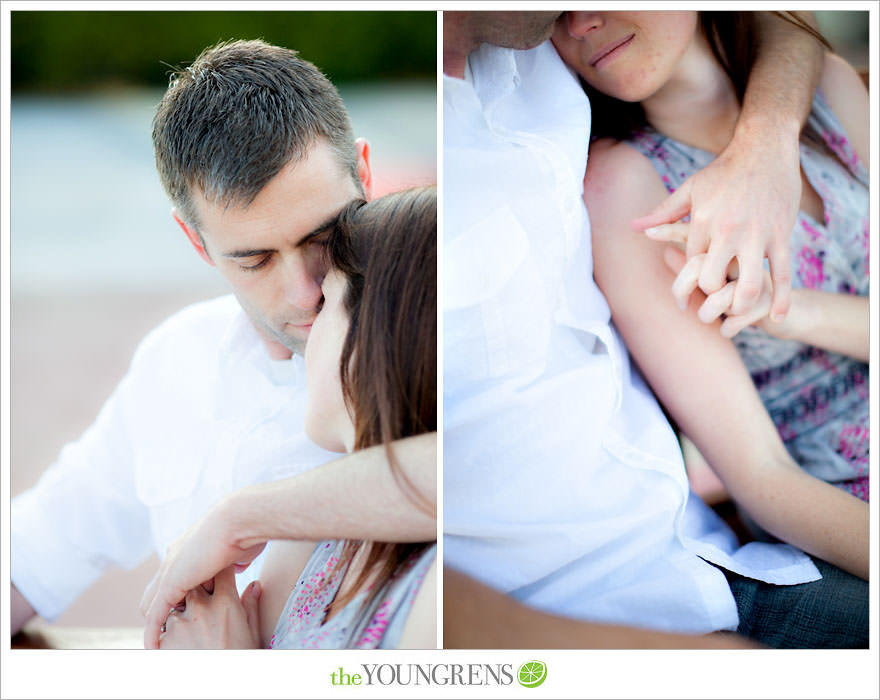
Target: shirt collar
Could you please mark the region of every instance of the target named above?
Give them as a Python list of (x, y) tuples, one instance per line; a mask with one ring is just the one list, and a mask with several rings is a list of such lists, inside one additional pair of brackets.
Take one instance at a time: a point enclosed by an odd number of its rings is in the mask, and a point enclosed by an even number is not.
[(487, 107), (508, 95), (519, 85), (520, 77), (516, 62), (514, 50), (487, 44), (483, 44), (468, 57), (468, 68), (476, 94), (481, 103)]
[(290, 360), (272, 360), (264, 343), (244, 311), (239, 307), (235, 316), (219, 343), (219, 355), (223, 373), (227, 377), (240, 375), (242, 367), (253, 367), (273, 385), (297, 385), (304, 381), (304, 358), (296, 353)]

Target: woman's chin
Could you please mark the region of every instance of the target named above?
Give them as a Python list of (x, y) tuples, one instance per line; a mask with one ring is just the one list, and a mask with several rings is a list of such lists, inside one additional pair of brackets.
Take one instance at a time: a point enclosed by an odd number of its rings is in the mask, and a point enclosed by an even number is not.
[(353, 445), (353, 434), (350, 440), (345, 436), (326, 430), (326, 426), (311, 426), (307, 420), (305, 433), (313, 443), (324, 450), (340, 453), (348, 453), (352, 451)]
[(341, 453), (345, 453), (349, 452), (344, 443), (338, 440), (331, 440), (324, 436), (316, 436), (307, 431), (308, 436), (314, 444), (323, 449), (332, 452)]
[(583, 79), (594, 89), (614, 99), (630, 103), (641, 102), (655, 93), (659, 87), (655, 85), (629, 77), (611, 82), (598, 81), (582, 74)]
[(305, 433), (312, 442), (323, 449), (334, 452), (343, 453), (352, 453), (354, 448), (356, 429), (348, 411), (344, 409), (337, 410), (315, 410), (315, 406), (309, 405), (305, 413), (304, 424)]

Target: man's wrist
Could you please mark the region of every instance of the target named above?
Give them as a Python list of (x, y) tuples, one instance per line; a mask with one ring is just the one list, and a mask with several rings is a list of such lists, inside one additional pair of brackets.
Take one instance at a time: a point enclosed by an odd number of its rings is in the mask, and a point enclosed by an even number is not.
[(799, 142), (801, 127), (801, 121), (795, 116), (763, 111), (753, 111), (747, 114), (744, 110), (737, 123), (731, 143), (744, 149), (760, 149), (756, 151), (766, 158), (766, 150), (769, 148), (795, 159), (799, 159)]
[(224, 539), (231, 547), (244, 548), (256, 538), (260, 537), (261, 521), (256, 512), (258, 500), (253, 492), (256, 487), (252, 486), (240, 490), (225, 497), (216, 515), (221, 519), (221, 526), (225, 535)]
[(295, 539), (297, 534), (292, 531), (292, 516), (297, 510), (290, 487), (279, 490), (278, 485), (270, 482), (246, 487), (228, 496), (224, 503), (222, 515), (226, 518), (227, 533), (231, 536), (229, 541), (239, 548), (245, 548), (273, 539)]

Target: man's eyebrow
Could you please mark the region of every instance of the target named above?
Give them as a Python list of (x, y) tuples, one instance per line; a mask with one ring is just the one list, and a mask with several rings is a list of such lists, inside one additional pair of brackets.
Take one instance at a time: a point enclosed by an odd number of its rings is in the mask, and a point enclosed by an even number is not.
[(222, 254), (223, 257), (228, 258), (245, 258), (268, 254), (275, 251), (271, 249), (241, 249), (239, 250), (233, 250)]
[(311, 240), (327, 231), (329, 229), (333, 227), (338, 221), (339, 215), (335, 214), (308, 233), (301, 238), (296, 247), (301, 247), (308, 244)]
[[(308, 244), (312, 240), (334, 226), (338, 219), (338, 214), (329, 218), (311, 231), (306, 234), (297, 242), (296, 247), (301, 247)], [(247, 258), (276, 252), (275, 249), (237, 249), (221, 254), (226, 258)]]

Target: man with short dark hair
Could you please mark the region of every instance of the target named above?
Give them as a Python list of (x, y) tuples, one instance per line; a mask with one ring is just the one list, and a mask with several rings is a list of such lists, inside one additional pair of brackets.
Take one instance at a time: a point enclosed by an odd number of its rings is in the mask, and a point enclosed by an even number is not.
[[(235, 295), (191, 306), (166, 321), (140, 344), (129, 370), (88, 432), (68, 447), (35, 487), (14, 499), (12, 514), (12, 634), (35, 612), (53, 620), (110, 565), (132, 567), (154, 550), (163, 556), (168, 545), (224, 495), (244, 486), (282, 478), (297, 478), (299, 497), (290, 508), (304, 514), (302, 539), (328, 537), (387, 538), (387, 526), (417, 541), (436, 537), (435, 521), (411, 506), (401, 493), (401, 511), (387, 510), (387, 501), (339, 490), (340, 476), (350, 469), (388, 471), (382, 447), (314, 468), (337, 456), (313, 445), (304, 434), (305, 382), (302, 351), (322, 302), (320, 283), (326, 270), (321, 243), (340, 210), (351, 200), (371, 194), (368, 143), (354, 139), (348, 116), (335, 88), (318, 69), (292, 51), (259, 41), (236, 41), (205, 50), (190, 67), (177, 73), (156, 112), (153, 135), (159, 176), (174, 205), (175, 218), (200, 256), (227, 278)], [(396, 456), (423, 493), (435, 493), (435, 438), (431, 435), (404, 442)], [(381, 514), (369, 509), (383, 502)]]
[(193, 186), (225, 206), (248, 206), (285, 164), (302, 160), (318, 139), (325, 139), (344, 174), (348, 174), (363, 195), (362, 174), (367, 162), (364, 141), (356, 142), (346, 109), (335, 87), (314, 65), (304, 60), (294, 51), (256, 40), (223, 43), (203, 51), (188, 68), (175, 73), (153, 119), (153, 140), (159, 178), (183, 219), (197, 225), (196, 212), (192, 204)]
[(174, 217), (200, 256), (228, 279), (240, 304), (276, 359), (285, 359), (302, 350), (321, 297), (320, 282), (323, 276), (320, 240), (340, 209), (353, 198), (371, 195), (369, 151), (365, 140), (355, 141), (346, 111), (334, 86), (315, 67), (292, 51), (257, 41), (237, 41), (205, 50), (191, 66), (174, 77), (158, 108), (153, 125), (153, 139), (159, 176), (175, 207)]

